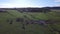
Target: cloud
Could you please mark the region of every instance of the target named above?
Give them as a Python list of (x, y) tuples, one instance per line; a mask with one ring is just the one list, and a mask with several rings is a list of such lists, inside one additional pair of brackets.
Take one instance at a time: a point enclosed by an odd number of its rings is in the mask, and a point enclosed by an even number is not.
[(0, 8), (8, 8), (9, 7), (10, 8), (16, 6), (12, 4), (0, 4)]
[(0, 3), (0, 8), (7, 8), (10, 7), (8, 8), (15, 7), (25, 7), (34, 6), (26, 0), (7, 0), (2, 3)]
[(56, 2), (60, 2), (60, 0), (53, 0)]
[(60, 5), (56, 5), (54, 6), (59, 6), (60, 8)]
[(4, 3), (6, 4), (0, 4), (0, 8), (11, 8), (18, 7), (16, 8), (27, 7), (44, 7), (42, 6), (36, 6), (38, 5), (34, 6), (36, 5), (24, 4), (18, 4), (14, 3), (16, 4), (12, 3), (13, 4), (9, 3), (11, 4), (7, 3), (8, 4)]
[(29, 0), (7, 0), (2, 3), (0, 3), (0, 8), (8, 8), (19, 7), (17, 8), (22, 7), (42, 7), (44, 6), (40, 6), (34, 3)]

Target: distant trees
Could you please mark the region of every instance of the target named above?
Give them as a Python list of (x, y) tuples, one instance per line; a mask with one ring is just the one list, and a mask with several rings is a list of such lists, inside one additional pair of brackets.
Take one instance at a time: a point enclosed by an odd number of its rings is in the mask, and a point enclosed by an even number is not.
[(19, 8), (21, 9), (16, 9), (20, 12), (41, 12), (46, 13), (52, 11), (50, 9), (46, 8)]
[(4, 13), (8, 11), (4, 10), (0, 10), (0, 12), (3, 12)]
[(44, 8), (43, 11), (44, 13), (51, 12), (51, 10), (46, 8)]

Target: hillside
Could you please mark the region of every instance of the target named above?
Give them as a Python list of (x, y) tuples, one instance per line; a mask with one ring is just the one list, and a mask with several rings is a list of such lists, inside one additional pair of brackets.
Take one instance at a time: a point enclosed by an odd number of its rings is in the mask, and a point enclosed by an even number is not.
[[(5, 13), (1, 12), (0, 15), (0, 34), (47, 34), (60, 33), (56, 31), (54, 32), (49, 31), (54, 28), (58, 29), (59, 31), (60, 29), (59, 25), (60, 27), (60, 22), (57, 22), (53, 24), (42, 25), (40, 24), (28, 24), (27, 26), (25, 21), (23, 22), (21, 22), (15, 21), (19, 18), (24, 18), (24, 20), (29, 20), (27, 21), (32, 20), (50, 20), (48, 19), (53, 20), (54, 23), (54, 20), (59, 21), (60, 19), (60, 12), (58, 15), (58, 12), (54, 12), (44, 13), (36, 13), (32, 12), (34, 13), (30, 12), (22, 12), (24, 13), (19, 12), (16, 10), (7, 10), (7, 12)], [(23, 27), (23, 24), (25, 28), (21, 28)], [(13, 23), (10, 23), (11, 22)], [(53, 28), (52, 29), (52, 27), (53, 27)]]

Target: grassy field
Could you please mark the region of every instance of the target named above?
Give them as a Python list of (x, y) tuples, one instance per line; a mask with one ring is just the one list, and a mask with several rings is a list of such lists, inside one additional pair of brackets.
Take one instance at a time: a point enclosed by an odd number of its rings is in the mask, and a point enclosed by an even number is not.
[[(54, 12), (44, 13), (35, 13), (27, 12), (21, 13), (16, 10), (6, 10), (9, 12), (3, 13), (4, 12), (0, 13), (0, 34), (54, 34), (54, 33), (58, 34), (58, 32), (52, 32), (48, 30), (52, 29), (52, 27), (57, 29), (60, 30), (60, 22), (59, 22), (52, 24), (47, 24), (47, 26), (46, 27), (41, 25), (35, 24), (33, 24), (25, 25), (25, 29), (26, 30), (22, 29), (22, 23), (20, 22), (16, 22), (16, 18), (22, 18), (35, 20), (46, 20), (50, 19), (59, 21), (60, 19), (60, 12), (58, 15), (58, 12)], [(9, 20), (13, 20), (13, 23), (12, 24), (8, 24), (10, 23), (6, 21)], [(27, 18), (24, 17), (25, 14), (27, 17)]]

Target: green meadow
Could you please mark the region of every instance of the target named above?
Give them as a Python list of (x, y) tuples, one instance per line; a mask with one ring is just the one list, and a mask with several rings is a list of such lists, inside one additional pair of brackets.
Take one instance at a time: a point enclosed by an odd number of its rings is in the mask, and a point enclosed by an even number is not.
[[(36, 12), (38, 13), (34, 12), (22, 12), (24, 13), (19, 12), (16, 10), (7, 10), (7, 12), (6, 13), (0, 12), (0, 34), (58, 34), (60, 33), (56, 31), (52, 32), (49, 30), (52, 30), (54, 28), (58, 30), (60, 30), (60, 12), (56, 11), (52, 11), (47, 13), (40, 13)], [(26, 30), (22, 29), (22, 23), (20, 22), (16, 22), (17, 17), (18, 18), (23, 18), (30, 20), (28, 19), (35, 20), (49, 20), (58, 21), (56, 23), (52, 24), (47, 24), (46, 27), (41, 25), (35, 24), (33, 24), (25, 25), (25, 29)], [(10, 23), (6, 21), (9, 20), (13, 20), (13, 23), (12, 24), (8, 24)], [(24, 17), (24, 15), (27, 17), (27, 18)]]

